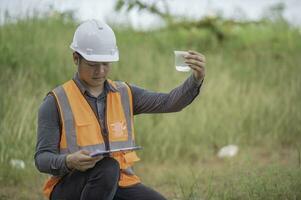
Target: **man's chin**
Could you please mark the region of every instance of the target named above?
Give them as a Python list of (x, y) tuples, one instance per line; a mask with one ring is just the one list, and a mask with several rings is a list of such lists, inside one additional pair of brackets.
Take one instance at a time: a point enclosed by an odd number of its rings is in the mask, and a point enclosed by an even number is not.
[(105, 78), (100, 78), (102, 79), (94, 79), (91, 81), (91, 85), (96, 86), (102, 86), (100, 85), (104, 84), (105, 80)]

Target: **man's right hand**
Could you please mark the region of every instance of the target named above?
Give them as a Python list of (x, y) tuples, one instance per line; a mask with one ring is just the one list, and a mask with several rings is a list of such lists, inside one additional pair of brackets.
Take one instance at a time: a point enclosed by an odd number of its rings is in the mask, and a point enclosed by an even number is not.
[(99, 156), (93, 157), (89, 156), (90, 154), (90, 152), (86, 150), (81, 150), (74, 153), (66, 155), (66, 164), (67, 166), (70, 170), (75, 169), (76, 169), (80, 171), (86, 171), (86, 170), (94, 167), (96, 163), (102, 159), (103, 157), (104, 156)]

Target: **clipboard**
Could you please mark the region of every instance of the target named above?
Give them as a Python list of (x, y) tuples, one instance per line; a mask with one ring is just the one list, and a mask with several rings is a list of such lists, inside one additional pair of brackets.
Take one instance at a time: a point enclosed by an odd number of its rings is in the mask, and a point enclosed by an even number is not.
[(131, 151), (136, 150), (140, 150), (143, 148), (140, 146), (135, 146), (133, 147), (129, 147), (117, 149), (107, 150), (103, 151), (97, 150), (91, 153), (90, 154), (91, 157), (94, 157), (105, 154), (110, 153), (118, 152), (123, 151)]

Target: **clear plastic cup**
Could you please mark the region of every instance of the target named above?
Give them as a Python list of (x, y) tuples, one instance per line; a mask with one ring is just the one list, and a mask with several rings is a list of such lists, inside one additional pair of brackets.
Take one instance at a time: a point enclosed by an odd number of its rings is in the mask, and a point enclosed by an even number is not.
[(186, 51), (174, 51), (175, 57), (175, 67), (177, 71), (183, 72), (187, 72), (191, 70), (192, 69), (188, 66), (189, 65), (185, 63), (185, 59), (184, 56), (190, 54)]

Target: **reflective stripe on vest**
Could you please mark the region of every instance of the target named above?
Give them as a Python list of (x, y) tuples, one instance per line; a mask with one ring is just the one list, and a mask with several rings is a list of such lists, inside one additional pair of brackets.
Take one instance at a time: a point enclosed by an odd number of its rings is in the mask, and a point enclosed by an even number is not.
[(133, 139), (132, 122), (132, 115), (130, 110), (130, 106), (129, 97), (127, 89), (128, 86), (125, 83), (118, 81), (115, 82), (117, 90), (120, 92), (122, 103), (123, 110), (124, 112), (127, 125), (128, 136), (128, 140), (124, 142), (110, 142), (110, 145), (111, 149), (115, 149), (133, 146), (135, 146), (134, 137)]
[[(65, 132), (66, 140), (66, 148), (61, 147), (60, 153), (62, 154), (75, 152), (81, 149), (85, 149), (90, 151), (101, 150), (105, 150), (105, 143), (89, 145), (82, 146), (78, 145), (77, 141), (77, 137), (75, 125), (76, 124), (72, 110), (65, 90), (63, 86), (59, 86), (53, 90), (53, 92), (57, 100), (59, 105), (63, 123), (63, 128), (62, 132)], [(111, 133), (109, 131), (110, 148), (113, 149), (128, 147), (135, 145), (133, 134), (133, 129), (132, 124), (133, 126), (132, 116), (133, 114), (130, 109), (131, 108), (128, 91), (128, 87), (125, 83), (121, 82), (115, 82), (109, 81), (112, 85), (116, 87), (116, 88), (120, 94), (121, 101), (126, 124), (127, 133), (128, 133), (126, 141), (112, 141), (110, 138)], [(77, 88), (78, 92), (80, 92), (73, 80), (71, 79), (72, 83), (68, 82), (66, 83), (73, 84)], [(106, 98), (108, 99), (110, 98), (109, 93)], [(122, 125), (116, 124), (122, 127)], [(112, 124), (108, 124), (108, 126)]]
[(134, 172), (132, 167), (129, 167), (125, 169), (122, 169), (122, 173), (123, 172), (129, 175), (134, 175)]
[(55, 93), (56, 98), (59, 103), (60, 108), (62, 116), (61, 119), (64, 120), (64, 125), (66, 136), (67, 145), (69, 150), (68, 152), (60, 152), (62, 153), (75, 152), (79, 150), (79, 148), (77, 144), (76, 133), (75, 128), (75, 124), (72, 112), (67, 96), (63, 87), (61, 85), (53, 90), (54, 95)]

